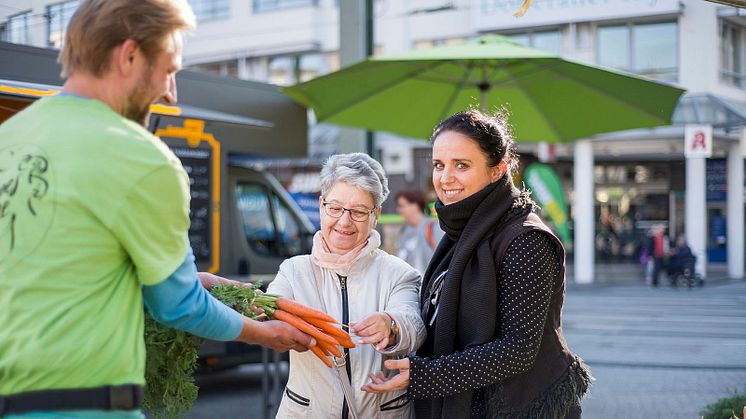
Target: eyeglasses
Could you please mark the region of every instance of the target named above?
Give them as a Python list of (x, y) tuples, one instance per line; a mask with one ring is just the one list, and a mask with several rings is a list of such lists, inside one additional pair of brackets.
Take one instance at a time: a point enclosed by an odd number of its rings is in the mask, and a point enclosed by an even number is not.
[(345, 208), (338, 204), (334, 203), (328, 203), (324, 202), (323, 204), (325, 212), (328, 216), (335, 218), (341, 218), (345, 211), (349, 212), (350, 218), (354, 221), (362, 222), (367, 221), (375, 209), (368, 210), (358, 209), (351, 209)]

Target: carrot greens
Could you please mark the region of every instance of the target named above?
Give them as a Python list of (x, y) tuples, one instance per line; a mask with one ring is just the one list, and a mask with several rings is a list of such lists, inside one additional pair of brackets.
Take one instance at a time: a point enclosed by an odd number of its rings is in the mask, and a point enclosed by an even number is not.
[[(197, 368), (197, 348), (204, 340), (157, 323), (145, 312), (144, 336), (146, 347), (146, 360), (143, 410), (156, 419), (171, 419), (181, 417), (188, 412), (197, 397), (198, 391), (194, 378), (194, 373)], [(286, 298), (260, 292), (258, 284), (247, 284), (242, 286), (219, 283), (210, 290), (211, 294), (223, 303), (245, 316), (255, 320), (270, 319), (284, 321), (315, 337), (323, 346), (310, 348), (330, 369), (332, 364), (328, 356), (341, 354), (337, 346), (351, 348), (355, 346), (347, 333), (337, 326), (338, 322), (328, 314)], [(251, 308), (260, 309), (258, 313)]]

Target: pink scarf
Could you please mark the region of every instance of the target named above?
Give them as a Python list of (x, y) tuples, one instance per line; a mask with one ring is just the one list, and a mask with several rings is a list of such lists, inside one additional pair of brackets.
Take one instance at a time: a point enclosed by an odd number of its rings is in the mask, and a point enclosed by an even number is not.
[(325, 268), (336, 272), (346, 277), (354, 263), (363, 257), (371, 253), (380, 246), (381, 242), (380, 234), (376, 230), (372, 230), (367, 240), (354, 248), (345, 254), (335, 254), (330, 251), (320, 231), (315, 234), (313, 240), (313, 244), (311, 253), (312, 261), (321, 268)]

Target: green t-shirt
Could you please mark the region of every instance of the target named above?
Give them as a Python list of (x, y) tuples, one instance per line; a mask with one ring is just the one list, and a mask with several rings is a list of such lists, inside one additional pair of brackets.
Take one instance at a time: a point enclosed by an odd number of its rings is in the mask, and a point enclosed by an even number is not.
[(0, 126), (0, 394), (7, 395), (35, 390), (63, 388), (82, 388), (130, 383), (144, 384), (143, 308), (141, 286), (156, 284), (168, 277), (183, 261), (187, 253), (189, 218), (189, 181), (183, 167), (166, 145), (142, 127), (118, 115), (100, 101), (66, 95), (39, 100)]

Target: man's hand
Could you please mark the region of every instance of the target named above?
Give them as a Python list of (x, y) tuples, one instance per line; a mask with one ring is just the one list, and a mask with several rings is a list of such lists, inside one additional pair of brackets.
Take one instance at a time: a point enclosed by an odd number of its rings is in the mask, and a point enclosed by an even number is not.
[(408, 357), (400, 360), (388, 360), (384, 362), (384, 367), (389, 370), (399, 369), (399, 373), (388, 380), (381, 371), (378, 376), (371, 373), (368, 374), (372, 381), (361, 388), (362, 391), (373, 393), (381, 393), (390, 392), (398, 390), (404, 390), (409, 387), (410, 365), (410, 361)]
[(368, 344), (373, 344), (378, 351), (385, 349), (393, 342), (395, 337), (391, 335), (391, 318), (388, 314), (381, 312), (377, 312), (368, 316), (360, 322), (350, 322), (350, 331), (359, 337), (363, 338), (357, 343)]
[(294, 350), (298, 352), (305, 352), (311, 345), (316, 345), (316, 341), (311, 337), (288, 324), (281, 321), (271, 320), (269, 321), (259, 322), (244, 317), (244, 324), (240, 335), (237, 340), (245, 343), (261, 345), (279, 352), (285, 352), (289, 350)]
[(251, 286), (251, 284), (244, 283), (239, 281), (232, 280), (215, 275), (210, 273), (204, 272), (198, 272), (197, 275), (203, 287), (209, 291), (216, 285), (219, 284), (231, 285), (240, 286)]

